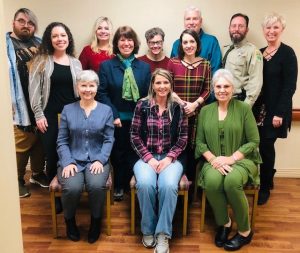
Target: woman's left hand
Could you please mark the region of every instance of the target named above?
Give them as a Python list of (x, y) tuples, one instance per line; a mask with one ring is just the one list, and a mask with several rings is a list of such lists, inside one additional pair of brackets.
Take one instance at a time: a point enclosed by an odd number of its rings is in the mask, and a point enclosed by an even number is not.
[(282, 124), (283, 118), (282, 117), (274, 116), (272, 122), (274, 128), (277, 128), (281, 126)]
[(195, 115), (194, 113), (198, 106), (198, 104), (196, 103), (186, 102), (185, 107), (184, 105), (184, 109), (185, 113), (189, 116), (191, 116)]
[(172, 163), (172, 158), (168, 157), (165, 157), (165, 158), (159, 161), (159, 164), (157, 168), (156, 167), (156, 172), (159, 174), (161, 172), (168, 166)]
[(91, 174), (99, 174), (104, 172), (104, 170), (103, 165), (98, 161), (96, 161), (92, 163), (89, 169), (91, 172)]
[(220, 167), (224, 166), (225, 165), (231, 165), (235, 163), (235, 162), (232, 157), (224, 156), (219, 156), (214, 159), (213, 160), (211, 163), (212, 166), (217, 169)]
[(234, 169), (230, 166), (228, 165), (224, 165), (222, 166), (221, 166), (218, 168), (217, 169), (222, 175), (226, 175)]

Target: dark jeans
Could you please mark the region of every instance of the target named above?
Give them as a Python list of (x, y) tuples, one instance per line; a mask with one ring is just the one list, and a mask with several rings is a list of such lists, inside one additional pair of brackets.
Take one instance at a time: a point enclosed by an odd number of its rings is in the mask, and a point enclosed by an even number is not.
[(260, 185), (261, 183), (260, 189), (263, 190), (270, 190), (273, 180), (274, 175), (276, 171), (274, 167), (275, 163), (275, 143), (277, 139), (278, 138), (265, 138), (261, 135), (260, 140), (259, 150), (262, 158), (262, 162), (263, 162), (260, 166)]
[(138, 158), (131, 146), (130, 141), (130, 129), (131, 121), (122, 121), (122, 128), (115, 128), (115, 134), (114, 132), (115, 140), (111, 155), (111, 162), (113, 167), (114, 173), (114, 185), (115, 189), (129, 189), (129, 185), (130, 179), (133, 174), (133, 167)]
[(46, 115), (46, 118), (48, 123), (48, 127), (46, 132), (42, 134), (41, 133), (41, 138), (46, 158), (46, 169), (47, 175), (50, 181), (54, 178), (57, 173), (57, 169), (58, 155), (56, 149), (56, 144), (58, 133), (58, 121), (57, 114), (53, 114), (55, 115)]

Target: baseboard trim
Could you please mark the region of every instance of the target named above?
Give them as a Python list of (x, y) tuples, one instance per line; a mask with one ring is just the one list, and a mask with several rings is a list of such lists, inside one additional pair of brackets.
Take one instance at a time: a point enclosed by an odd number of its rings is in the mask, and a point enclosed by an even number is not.
[(277, 169), (277, 171), (275, 175), (276, 177), (280, 177), (295, 178), (300, 178), (300, 168), (280, 168), (282, 169)]

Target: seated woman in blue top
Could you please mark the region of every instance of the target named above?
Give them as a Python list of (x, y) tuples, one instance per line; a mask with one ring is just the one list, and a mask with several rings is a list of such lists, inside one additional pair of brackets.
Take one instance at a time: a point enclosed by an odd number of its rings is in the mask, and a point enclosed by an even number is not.
[(135, 110), (131, 128), (131, 142), (134, 149), (140, 158), (134, 166), (134, 172), (137, 182), (137, 195), (139, 200), (140, 208), (142, 214), (141, 229), (143, 236), (142, 242), (147, 249), (156, 246), (155, 253), (162, 253), (169, 252), (169, 246), (168, 241), (172, 235), (172, 222), (177, 202), (178, 184), (183, 172), (183, 151), (186, 147), (188, 136), (188, 123), (182, 107), (174, 100), (172, 88), (172, 77), (169, 71), (159, 68), (153, 72), (149, 89), (148, 97), (139, 101)]
[(129, 132), (134, 109), (138, 99), (147, 95), (150, 79), (150, 65), (134, 57), (138, 52), (140, 43), (134, 30), (130, 27), (126, 26), (122, 26), (117, 29), (113, 39), (113, 52), (116, 56), (110, 60), (103, 62), (100, 66), (99, 76), (101, 84), (98, 91), (97, 99), (111, 107), (113, 111), (115, 130), (115, 142), (112, 153), (111, 160), (114, 170), (115, 200), (122, 200), (124, 187), (129, 187), (129, 183), (133, 166), (136, 160), (136, 156), (130, 146), (130, 139)]
[(66, 226), (67, 237), (73, 241), (78, 241), (80, 236), (75, 219), (76, 210), (84, 185), (89, 195), (89, 204), (91, 212), (91, 222), (88, 234), (88, 243), (94, 243), (99, 238), (101, 217), (106, 195), (105, 192), (106, 183), (109, 173), (109, 165), (108, 161), (112, 148), (114, 140), (114, 133), (113, 116), (111, 108), (94, 100), (99, 82), (97, 74), (91, 70), (87, 70), (80, 72), (77, 76), (77, 90), (80, 97), (80, 101), (64, 106), (61, 116), (60, 125), (57, 142), (57, 150), (59, 158), (59, 167), (57, 173), (59, 182), (62, 186), (62, 201)]

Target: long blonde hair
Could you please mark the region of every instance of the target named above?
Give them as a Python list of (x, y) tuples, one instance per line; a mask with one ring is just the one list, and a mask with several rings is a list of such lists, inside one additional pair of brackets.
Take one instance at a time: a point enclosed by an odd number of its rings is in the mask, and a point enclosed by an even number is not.
[(109, 54), (107, 55), (112, 55), (113, 52), (112, 47), (113, 28), (113, 27), (112, 23), (108, 17), (104, 17), (100, 16), (95, 22), (92, 33), (91, 47), (92, 51), (94, 51), (96, 54), (98, 51), (98, 39), (96, 35), (96, 32), (98, 28), (101, 23), (105, 22), (108, 24), (110, 35), (108, 49), (107, 53)]

